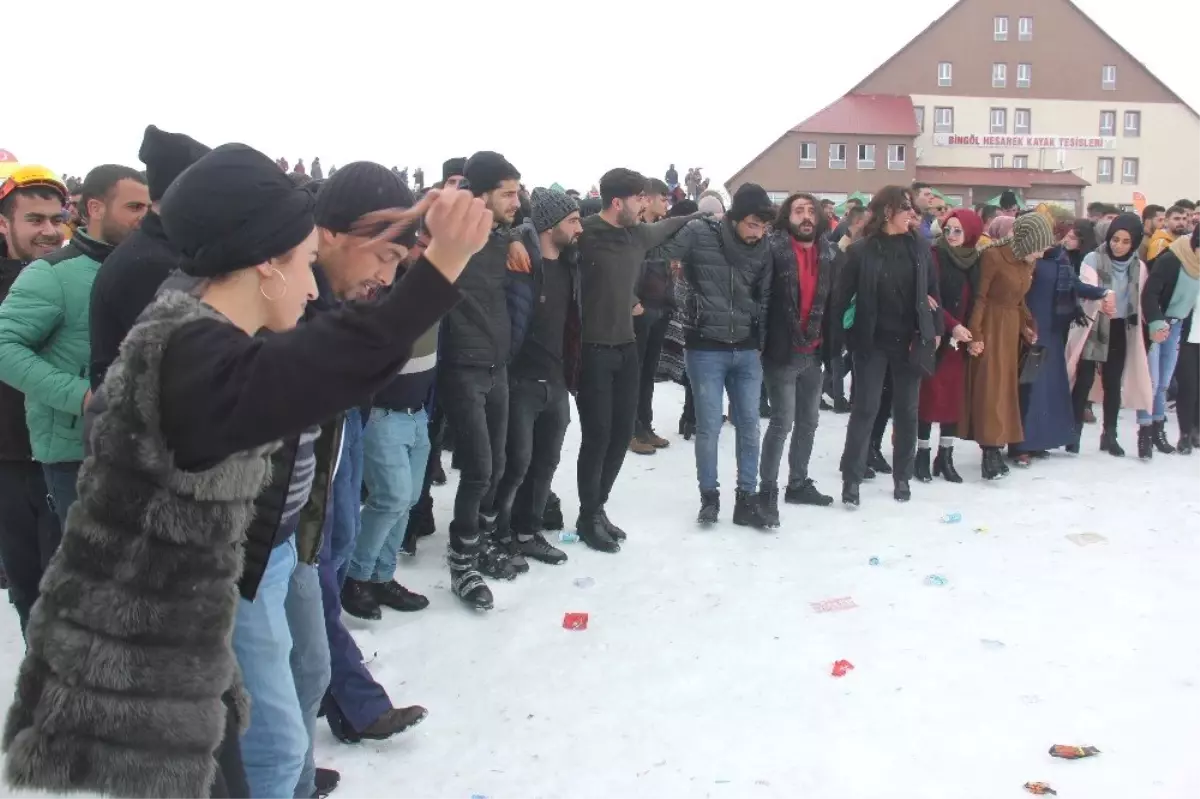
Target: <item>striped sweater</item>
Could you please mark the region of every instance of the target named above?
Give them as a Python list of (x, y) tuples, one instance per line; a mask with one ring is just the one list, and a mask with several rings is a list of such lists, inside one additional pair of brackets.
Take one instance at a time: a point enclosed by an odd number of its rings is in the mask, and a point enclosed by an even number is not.
[(423, 407), (427, 404), (434, 381), (437, 361), (438, 328), (436, 324), (425, 332), (414, 345), (411, 356), (393, 380), (375, 396), (373, 407), (391, 410), (408, 410)]

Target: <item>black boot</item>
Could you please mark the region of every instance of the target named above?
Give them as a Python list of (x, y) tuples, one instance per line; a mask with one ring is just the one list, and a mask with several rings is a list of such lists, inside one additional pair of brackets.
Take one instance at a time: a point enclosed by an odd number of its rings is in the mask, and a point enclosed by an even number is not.
[(690, 441), (696, 433), (696, 426), (694, 420), (689, 420), (682, 416), (681, 416), (679, 424), (679, 433), (686, 441)]
[(560, 565), (568, 560), (566, 553), (548, 543), (541, 533), (536, 532), (527, 540), (519, 540), (519, 546), (522, 553), (527, 557), (551, 565)]
[(429, 600), (424, 596), (409, 590), (394, 580), (383, 583), (370, 583), (376, 601), (379, 605), (403, 612), (417, 612), (429, 606)]
[(598, 518), (608, 533), (611, 538), (619, 543), (623, 542), (627, 539), (627, 535), (625, 531), (613, 523), (607, 515), (605, 507), (601, 506), (598, 511)]
[(720, 509), (720, 496), (719, 491), (714, 490), (701, 492), (701, 506), (697, 518), (697, 523), (703, 525), (712, 525), (718, 522)]
[(908, 502), (911, 498), (911, 488), (908, 480), (898, 479), (894, 479), (894, 497), (897, 502)]
[(529, 565), (515, 537), (510, 535), (502, 539), (497, 539), (496, 544), (497, 548), (501, 550), (507, 559), (510, 566), (516, 575), (527, 573), (530, 569)]
[(606, 553), (616, 553), (620, 551), (620, 544), (611, 537), (598, 514), (592, 514), (585, 516), (581, 514), (576, 523), (576, 531), (579, 537), (589, 548)]
[(810, 478), (806, 478), (802, 484), (793, 487), (789, 485), (785, 493), (785, 502), (789, 504), (798, 504), (825, 507), (833, 504), (833, 498), (820, 492), (816, 489), (814, 481)]
[(918, 446), (915, 458), (914, 467), (914, 476), (917, 481), (927, 483), (932, 482), (933, 476), (931, 469), (931, 448)]
[(1124, 457), (1125, 453), (1124, 449), (1118, 443), (1115, 429), (1105, 428), (1102, 433), (1100, 444), (1100, 450), (1116, 457)]
[(344, 582), (341, 593), (341, 603), (344, 611), (357, 618), (370, 621), (381, 620), (382, 614), (370, 583), (348, 578)]
[(962, 483), (963, 479), (956, 469), (953, 458), (953, 447), (939, 447), (938, 453), (934, 460), (932, 472), (933, 476), (942, 476), (947, 481), (953, 483)]
[(734, 524), (741, 526), (749, 526), (758, 529), (769, 529), (770, 526), (763, 514), (760, 501), (756, 493), (738, 489), (735, 494), (736, 498), (733, 520)]
[(545, 530), (556, 531), (564, 529), (564, 519), (560, 499), (553, 491), (549, 495), (543, 516), (542, 527)]
[(847, 508), (854, 509), (858, 508), (860, 504), (860, 484), (856, 481), (849, 479), (843, 479), (842, 502)]
[(1003, 461), (999, 448), (989, 447), (982, 448), (981, 472), (983, 479), (991, 481), (1001, 478), (1004, 474), (1002, 469)]
[(1194, 452), (1194, 447), (1191, 436), (1186, 433), (1181, 433), (1177, 446), (1177, 452), (1182, 455), (1190, 455)]
[(1065, 448), (1068, 453), (1073, 454), (1079, 454), (1080, 450), (1082, 430), (1082, 423), (1076, 423), (1072, 441)]
[(778, 503), (779, 497), (779, 491), (777, 485), (773, 483), (764, 483), (760, 485), (759, 500), (763, 517), (768, 527), (773, 529), (780, 527), (780, 520)]
[(1176, 452), (1175, 448), (1169, 444), (1165, 431), (1165, 422), (1156, 420), (1153, 424), (1153, 433), (1152, 435), (1154, 446), (1159, 453), (1168, 455)]
[(427, 710), (419, 705), (401, 708), (393, 708), (388, 710), (358, 736), (363, 739), (374, 740), (384, 740), (393, 736), (421, 723), (427, 716)]
[(888, 474), (892, 473), (892, 468), (885, 459), (882, 453), (881, 448), (873, 446), (870, 451), (868, 459), (868, 467), (877, 473)]
[[(479, 570), (488, 578), (510, 581), (515, 579), (519, 572), (512, 562), (508, 550), (486, 535), (481, 534), (483, 538), (483, 544), (477, 561)], [(529, 567), (526, 563), (526, 572)]]
[(493, 596), (478, 568), (478, 556), (473, 554), (460, 553), (448, 548), (447, 559), (451, 575), (451, 589), (463, 602), (477, 610), (489, 610), (493, 608)]
[(833, 409), (836, 414), (847, 414), (851, 412), (851, 407), (849, 402), (844, 398), (839, 397), (834, 399)]
[(1142, 425), (1138, 427), (1137, 444), (1137, 450), (1139, 459), (1146, 460), (1151, 460), (1153, 456), (1155, 447), (1154, 434), (1154, 428), (1150, 425)]
[(324, 799), (332, 794), (336, 789), (340, 783), (340, 773), (332, 769), (317, 767), (315, 770), (314, 780), (315, 790), (315, 799)]

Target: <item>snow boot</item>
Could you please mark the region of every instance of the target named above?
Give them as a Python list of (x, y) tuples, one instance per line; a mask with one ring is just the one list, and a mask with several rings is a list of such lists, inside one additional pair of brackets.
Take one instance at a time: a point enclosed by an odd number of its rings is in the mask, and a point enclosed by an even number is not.
[(581, 514), (576, 523), (576, 531), (579, 537), (589, 548), (599, 551), (612, 554), (620, 551), (620, 544), (612, 538), (598, 514), (585, 515)]
[(1155, 421), (1152, 426), (1153, 434), (1152, 433), (1154, 447), (1162, 454), (1174, 454), (1176, 450), (1169, 442), (1165, 430), (1165, 421)]
[(938, 454), (934, 460), (932, 473), (934, 477), (941, 476), (947, 481), (953, 483), (962, 483), (963, 479), (956, 469), (953, 458), (954, 449), (951, 447), (939, 447)]
[(696, 433), (696, 425), (694, 420), (689, 420), (682, 416), (681, 417), (679, 423), (679, 434), (683, 437), (685, 441), (690, 441)]
[(564, 529), (564, 518), (562, 513), (561, 500), (554, 492), (550, 492), (542, 520), (542, 526), (543, 530), (558, 531)]
[(758, 494), (762, 515), (768, 528), (774, 529), (780, 527), (779, 502), (779, 491), (777, 485), (773, 483), (762, 483)]
[(619, 542), (623, 542), (627, 539), (627, 535), (625, 531), (613, 523), (607, 515), (605, 507), (601, 506), (598, 511), (598, 518), (611, 538), (615, 541)]
[(393, 736), (421, 723), (427, 717), (427, 710), (419, 705), (409, 707), (389, 709), (365, 730), (359, 734), (361, 739), (374, 740), (384, 740)]
[(1080, 452), (1082, 429), (1082, 423), (1075, 423), (1072, 441), (1064, 447), (1069, 454), (1079, 454)]
[(1152, 460), (1155, 448), (1154, 433), (1154, 428), (1150, 425), (1142, 425), (1138, 427), (1137, 444), (1137, 450), (1139, 459), (1144, 460)]
[(898, 479), (894, 479), (894, 499), (899, 502), (907, 502), (911, 500), (911, 489), (909, 480)]
[(981, 473), (984, 480), (993, 481), (1003, 477), (1003, 460), (999, 448), (991, 447), (982, 447)]
[(882, 453), (881, 448), (873, 446), (870, 451), (868, 459), (868, 466), (877, 473), (887, 474), (891, 474), (893, 470), (884, 457)]
[(519, 573), (512, 563), (507, 550), (503, 548), (488, 536), (484, 535), (482, 547), (477, 560), (479, 570), (488, 578), (510, 581), (515, 579)]
[(918, 446), (915, 457), (914, 468), (914, 476), (917, 481), (927, 483), (932, 482), (933, 478), (931, 470), (931, 449), (927, 446)]
[(833, 498), (820, 492), (816, 489), (814, 481), (810, 478), (806, 478), (803, 483), (795, 486), (789, 485), (785, 493), (785, 502), (789, 504), (797, 504), (821, 507), (830, 506), (833, 502)]
[(843, 505), (850, 509), (857, 509), (860, 505), (860, 484), (856, 481), (849, 479), (843, 479), (842, 500)]
[(1181, 433), (1177, 446), (1177, 452), (1182, 455), (1190, 455), (1194, 452), (1194, 447), (1191, 436), (1185, 433)]
[(515, 537), (510, 535), (504, 538), (498, 538), (495, 543), (496, 548), (503, 554), (515, 575), (525, 574), (531, 569)]
[(839, 415), (850, 413), (852, 409), (850, 403), (844, 398), (839, 397), (834, 399), (833, 408), (834, 413)]
[(347, 578), (341, 590), (341, 604), (344, 611), (357, 618), (370, 621), (381, 620), (382, 614), (371, 583)]
[(1100, 444), (1100, 451), (1106, 452), (1115, 457), (1124, 457), (1126, 453), (1124, 449), (1118, 443), (1115, 429), (1105, 428), (1102, 433)]
[(451, 575), (451, 590), (467, 605), (477, 610), (491, 610), (494, 605), (493, 595), (480, 573), (477, 554), (459, 553), (448, 547), (447, 560)]
[(630, 441), (629, 449), (632, 453), (645, 456), (657, 454), (657, 450), (649, 440), (640, 436), (636, 436)]
[(701, 492), (701, 506), (697, 518), (697, 522), (702, 525), (713, 525), (719, 520), (720, 504), (720, 496), (719, 491), (714, 490)]
[(735, 507), (733, 515), (733, 521), (735, 525), (753, 527), (757, 529), (771, 529), (762, 511), (761, 503), (756, 493), (738, 489), (735, 493)]
[(662, 437), (657, 435), (653, 429), (647, 429), (643, 435), (644, 440), (648, 441), (652, 446), (658, 449), (668, 448), (670, 445), (670, 441)]
[(424, 596), (409, 590), (394, 580), (383, 583), (370, 583), (374, 597), (379, 606), (386, 607), (402, 612), (415, 612), (425, 609), (429, 604), (429, 600)]
[(551, 565), (560, 565), (568, 560), (566, 553), (548, 543), (540, 532), (534, 532), (528, 540), (519, 540), (518, 545), (522, 554), (527, 558)]
[(325, 799), (331, 795), (336, 789), (340, 783), (340, 773), (332, 769), (317, 767), (315, 770), (314, 782), (315, 788), (315, 799)]

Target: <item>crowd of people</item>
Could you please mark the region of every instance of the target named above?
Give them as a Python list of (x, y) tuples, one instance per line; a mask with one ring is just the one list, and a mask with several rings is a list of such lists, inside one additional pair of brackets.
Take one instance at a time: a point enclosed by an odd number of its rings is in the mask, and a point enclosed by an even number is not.
[[(843, 504), (858, 507), (860, 482), (891, 473), (896, 501), (911, 499), (911, 480), (963, 482), (953, 455), (958, 439), (979, 444), (982, 477), (993, 480), (1060, 447), (1077, 453), (1090, 400), (1103, 407), (1102, 450), (1120, 456), (1116, 418), (1122, 407), (1138, 412), (1138, 455), (1192, 450), (1198, 442), (1197, 331), (1191, 327), (1200, 281), (1200, 228), (1194, 206), (1148, 207), (1143, 219), (1102, 207), (1083, 220), (1047, 208), (947, 209), (927, 185), (890, 186), (836, 218), (832, 203), (798, 191), (777, 207), (760, 185), (739, 186), (728, 205), (715, 191), (681, 199), (669, 183), (618, 167), (601, 176), (596, 194), (522, 186), (520, 170), (495, 151), (448, 159), (435, 186), (414, 192), (398, 169), (355, 161), (320, 179), (238, 143), (215, 148), (149, 126), (138, 154), (146, 169), (99, 165), (73, 191), (49, 168), (18, 166), (0, 190), (0, 552), (27, 647), (3, 738), (9, 784), (48, 791), (90, 790), (121, 796), (326, 797), (338, 784), (337, 772), (317, 767), (313, 740), (320, 715), (341, 742), (389, 739), (424, 720), (424, 707), (396, 705), (371, 673), (342, 616), (379, 621), (385, 611), (418, 612), (430, 601), (396, 581), (397, 561), (435, 530), (431, 486), (445, 482), (440, 453), (450, 447), (459, 476), (445, 555), (452, 593), (473, 611), (493, 608), (489, 584), (568, 559), (544, 534), (566, 522), (553, 487), (574, 402), (580, 426), (574, 530), (591, 550), (617, 554), (628, 537), (611, 500), (627, 452), (649, 456), (671, 443), (654, 430), (653, 392), (660, 373), (686, 386), (680, 433), (694, 442), (701, 525), (715, 525), (722, 514), (717, 441), (726, 420), (737, 436), (733, 523), (767, 530), (781, 526), (780, 503), (832, 506), (808, 472), (821, 409), (850, 414), (841, 465)], [(1168, 388), (1176, 371), (1180, 442), (1172, 448), (1165, 433)], [(882, 454), (887, 422), (892, 421), (892, 463)]]

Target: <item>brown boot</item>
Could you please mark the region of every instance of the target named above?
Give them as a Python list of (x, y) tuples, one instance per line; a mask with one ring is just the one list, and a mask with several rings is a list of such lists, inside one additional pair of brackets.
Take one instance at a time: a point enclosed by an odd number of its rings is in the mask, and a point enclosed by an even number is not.
[(652, 445), (655, 449), (662, 449), (670, 446), (670, 441), (658, 435), (652, 430), (648, 430), (648, 432), (641, 438)]
[(630, 451), (636, 454), (643, 455), (653, 455), (658, 451), (650, 441), (643, 437), (635, 436), (630, 443)]

